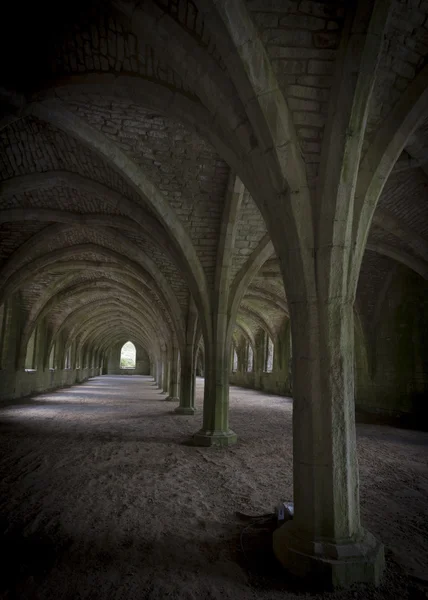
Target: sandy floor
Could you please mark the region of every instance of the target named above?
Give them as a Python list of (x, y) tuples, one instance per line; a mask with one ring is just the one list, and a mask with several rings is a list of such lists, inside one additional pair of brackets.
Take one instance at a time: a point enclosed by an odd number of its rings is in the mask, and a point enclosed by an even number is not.
[[(231, 426), (239, 435), (239, 445), (228, 449), (199, 449), (185, 444), (191, 434), (201, 426), (201, 411), (194, 417), (178, 416), (147, 377), (103, 377), (75, 387), (3, 407), (0, 411), (0, 478), (2, 575), (0, 582), (0, 598), (57, 600), (64, 599), (162, 599), (211, 600), (245, 599), (279, 600), (308, 597), (275, 565), (270, 552), (271, 523), (267, 520), (243, 521), (235, 511), (258, 515), (271, 512), (278, 501), (292, 498), (291, 418), (292, 406), (289, 399), (231, 387)], [(381, 589), (359, 586), (347, 592), (310, 596), (314, 598), (428, 599), (426, 577), (428, 578), (428, 434), (376, 425), (358, 425), (358, 442), (360, 462), (362, 516), (365, 526), (382, 539), (387, 548), (387, 575)], [(198, 380), (197, 405), (201, 408), (202, 380)]]

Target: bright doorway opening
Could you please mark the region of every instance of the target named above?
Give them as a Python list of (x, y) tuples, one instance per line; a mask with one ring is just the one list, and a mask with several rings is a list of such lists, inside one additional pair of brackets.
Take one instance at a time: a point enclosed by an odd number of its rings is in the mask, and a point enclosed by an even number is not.
[(135, 369), (136, 365), (136, 349), (134, 344), (130, 340), (123, 345), (121, 350), (120, 361), (120, 369)]

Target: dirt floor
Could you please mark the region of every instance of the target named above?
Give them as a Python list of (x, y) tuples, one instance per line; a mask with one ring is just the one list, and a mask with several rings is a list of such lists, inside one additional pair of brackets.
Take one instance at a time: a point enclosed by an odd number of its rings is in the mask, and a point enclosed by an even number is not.
[[(193, 417), (177, 416), (149, 377), (98, 377), (82, 385), (1, 407), (0, 412), (0, 440), (1, 564), (0, 599), (82, 600), (87, 599), (279, 600), (299, 598), (364, 599), (428, 599), (428, 433), (375, 425), (357, 425), (363, 524), (382, 540), (386, 546), (387, 572), (382, 587), (358, 586), (345, 592), (317, 594), (291, 580), (275, 563), (271, 551), (272, 522), (267, 518), (252, 521), (236, 516), (237, 511), (253, 515), (269, 514), (280, 500), (292, 499), (292, 405), (290, 399), (231, 387), (231, 427), (239, 434), (238, 446), (226, 449), (204, 449), (188, 446), (188, 437), (201, 426), (201, 410)], [(197, 406), (201, 409), (203, 380), (197, 380)]]

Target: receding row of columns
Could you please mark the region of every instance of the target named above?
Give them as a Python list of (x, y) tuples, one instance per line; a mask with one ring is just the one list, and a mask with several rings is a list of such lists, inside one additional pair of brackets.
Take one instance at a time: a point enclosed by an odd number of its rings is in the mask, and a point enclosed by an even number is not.
[(93, 346), (89, 343), (79, 344), (76, 339), (69, 343), (62, 332), (55, 337), (45, 318), (41, 319), (35, 328), (26, 347), (22, 347), (21, 340), (24, 316), (20, 308), (21, 299), (18, 293), (5, 302), (2, 309), (2, 326), (0, 332), (0, 370), (4, 372), (18, 372), (26, 370), (73, 370), (80, 367), (89, 368), (101, 368), (103, 361), (103, 354), (100, 349)]
[[(308, 354), (314, 361), (309, 366), (316, 371), (315, 375), (308, 370), (306, 382), (300, 370), (306, 361), (299, 360), (294, 371), (298, 384), (307, 386), (318, 380), (322, 388), (309, 394), (299, 393), (293, 410), (294, 492), (295, 509), (294, 520), (274, 533), (274, 550), (280, 561), (298, 575), (318, 573), (329, 583), (336, 585), (347, 585), (355, 581), (379, 581), (384, 565), (383, 547), (360, 523), (358, 491), (358, 471), (356, 445), (353, 387), (348, 387), (353, 380), (353, 309), (350, 303), (339, 322), (339, 329), (346, 323), (346, 331), (336, 331), (337, 320), (326, 325), (332, 337), (324, 347), (326, 355), (321, 362), (312, 349)], [(229, 428), (229, 378), (231, 345), (225, 335), (223, 344), (205, 344), (205, 379), (202, 429), (192, 436), (196, 446), (226, 446), (236, 442), (237, 437)], [(171, 398), (177, 398), (178, 375), (180, 371), (179, 405), (175, 412), (186, 415), (194, 413), (195, 350), (197, 346), (194, 342), (179, 359), (178, 351), (169, 355), (165, 352), (154, 366), (153, 375), (159, 387)], [(305, 330), (306, 317), (293, 331), (293, 341), (301, 342), (300, 332)], [(335, 344), (342, 344), (344, 350), (338, 360)], [(339, 378), (341, 389), (335, 389), (335, 378)], [(296, 343), (296, 352), (302, 352), (301, 343)], [(321, 346), (318, 338), (317, 352)]]
[(181, 357), (178, 348), (174, 345), (170, 357), (166, 351), (162, 352), (161, 357), (151, 363), (151, 373), (158, 387), (167, 395), (166, 400), (179, 403), (179, 405), (175, 410), (176, 414), (189, 415), (195, 414), (195, 367), (193, 359), (193, 348), (189, 355)]
[[(344, 371), (351, 372), (353, 367), (353, 321), (352, 304), (339, 322), (348, 325), (341, 342), (346, 349), (346, 362), (340, 361), (336, 364), (335, 343), (339, 338), (332, 322), (328, 324), (329, 331), (334, 335), (327, 348), (320, 373), (323, 389), (312, 393), (319, 403), (303, 399), (311, 397), (300, 392), (295, 401), (293, 419), (295, 517), (291, 523), (277, 532), (274, 539), (275, 552), (280, 560), (298, 574), (312, 573), (319, 568), (324, 572), (334, 570), (327, 578), (340, 584), (366, 580), (378, 582), (383, 566), (383, 547), (360, 525), (358, 495), (358, 473), (355, 440), (353, 389), (349, 389), (343, 398), (344, 384), (339, 391), (334, 388), (335, 378), (353, 381), (353, 377), (344, 375)], [(203, 446), (229, 445), (237, 441), (236, 435), (229, 428), (229, 378), (231, 343), (225, 335), (222, 343), (205, 344), (205, 381), (202, 429), (193, 436), (194, 444)], [(195, 386), (197, 337), (194, 326), (181, 350), (174, 344), (152, 357), (152, 374), (158, 386), (170, 401), (177, 400), (176, 414), (191, 415), (195, 413)], [(2, 358), (9, 361), (2, 367), (18, 374), (16, 361), (17, 353), (9, 352), (19, 338), (16, 326), (11, 305), (6, 316), (8, 326), (4, 332)], [(39, 330), (37, 355), (46, 357), (54, 341), (43, 328)], [(61, 338), (57, 338), (54, 366), (64, 369), (66, 342)], [(105, 356), (98, 348), (87, 346), (85, 352), (91, 364), (100, 364)], [(76, 343), (69, 356), (71, 369), (76, 365)], [(293, 337), (294, 342), (299, 342), (299, 333), (305, 329), (303, 319)], [(302, 372), (297, 372), (299, 385), (302, 385)], [(307, 384), (318, 379), (312, 375)], [(295, 343), (296, 353), (301, 348)], [(343, 454), (344, 445), (348, 451)]]

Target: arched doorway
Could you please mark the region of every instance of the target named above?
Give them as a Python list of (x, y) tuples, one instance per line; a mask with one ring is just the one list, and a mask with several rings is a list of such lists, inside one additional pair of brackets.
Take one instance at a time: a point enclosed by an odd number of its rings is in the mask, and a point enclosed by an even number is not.
[(120, 357), (120, 369), (136, 369), (136, 347), (131, 341), (127, 341), (122, 347)]

